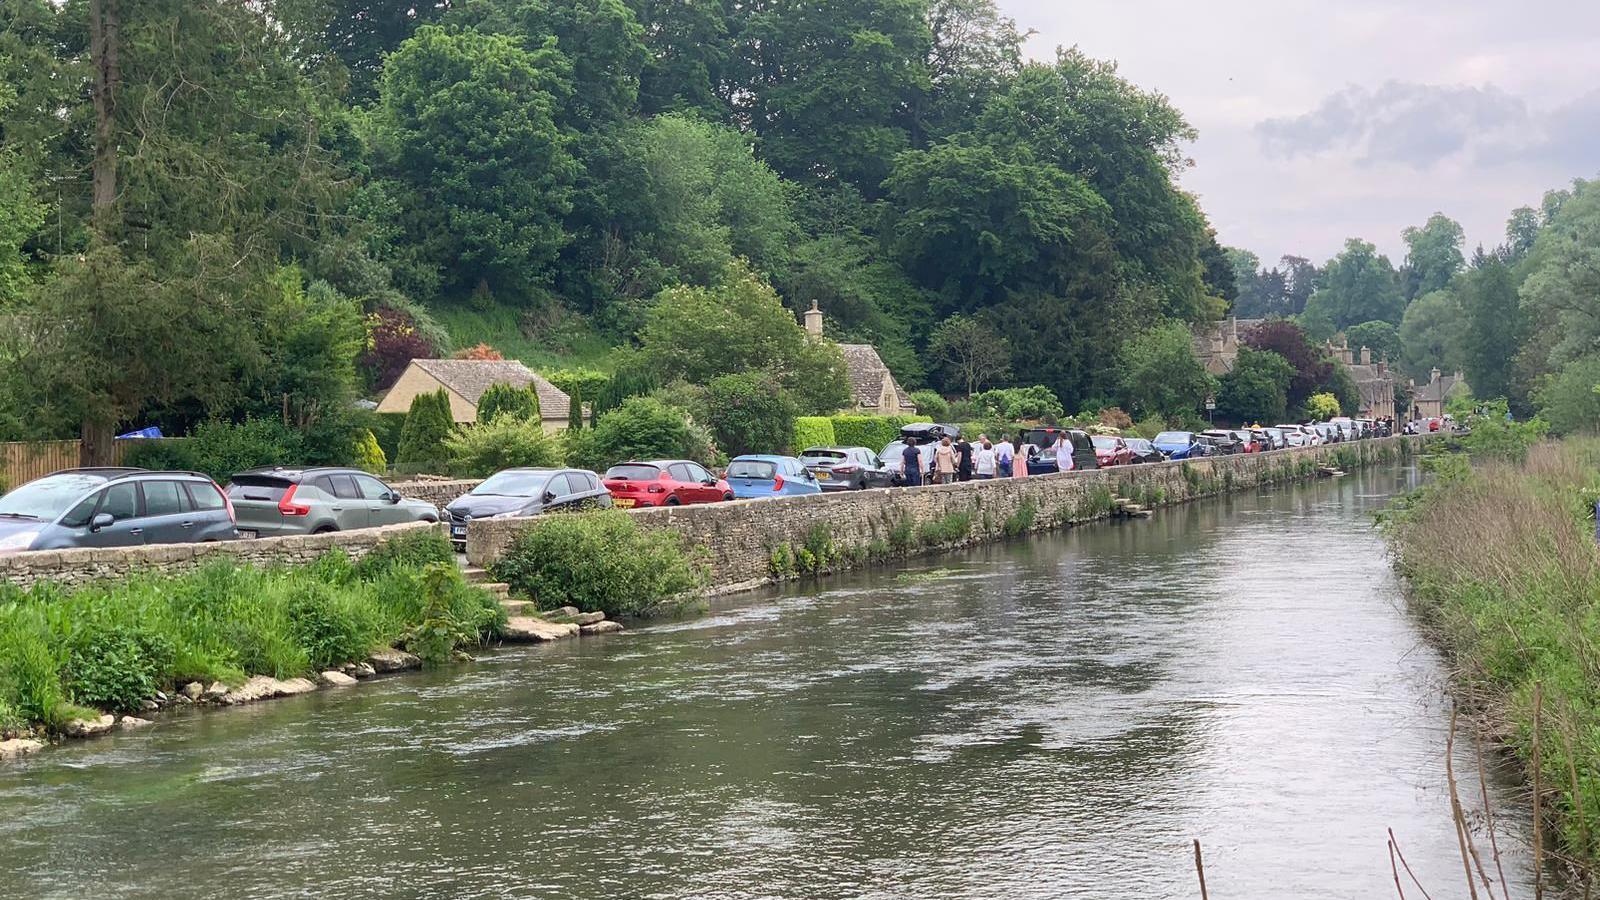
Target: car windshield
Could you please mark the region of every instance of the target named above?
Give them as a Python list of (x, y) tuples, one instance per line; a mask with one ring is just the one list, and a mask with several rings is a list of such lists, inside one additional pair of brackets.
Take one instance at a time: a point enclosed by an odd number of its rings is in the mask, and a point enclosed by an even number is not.
[(1154, 442), (1157, 444), (1188, 444), (1191, 440), (1191, 434), (1184, 432), (1162, 432), (1156, 437)]
[(770, 480), (776, 475), (776, 468), (772, 462), (756, 460), (734, 460), (728, 467), (727, 474), (728, 478), (741, 478)]
[(827, 463), (836, 462), (846, 459), (847, 455), (844, 451), (818, 448), (812, 448), (804, 451), (801, 457), (802, 463)]
[(503, 471), (492, 476), (470, 492), (472, 495), (489, 496), (535, 497), (542, 494), (543, 487), (552, 475), (548, 472), (537, 471)]
[(227, 493), (230, 498), (237, 500), (245, 500), (279, 502), (291, 486), (290, 482), (282, 478), (238, 475), (233, 478), (227, 488)]
[(104, 476), (82, 474), (63, 474), (42, 478), (26, 484), (0, 498), (0, 517), (53, 520), (67, 509), (87, 491), (108, 481)]
[(1098, 435), (1092, 437), (1092, 443), (1097, 449), (1114, 450), (1117, 446), (1117, 438), (1109, 436)]
[(1142, 439), (1129, 439), (1124, 442), (1129, 448), (1138, 451), (1143, 451), (1149, 449), (1149, 442)]
[(660, 470), (658, 466), (643, 464), (622, 464), (610, 467), (605, 473), (603, 478), (613, 480), (633, 480), (637, 481), (654, 480), (660, 476)]

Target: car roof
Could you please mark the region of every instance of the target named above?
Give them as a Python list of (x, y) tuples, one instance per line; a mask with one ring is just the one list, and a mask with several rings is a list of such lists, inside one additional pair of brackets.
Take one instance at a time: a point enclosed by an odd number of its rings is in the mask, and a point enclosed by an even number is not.
[(798, 462), (796, 458), (787, 456), (770, 454), (745, 454), (737, 457), (729, 461), (742, 461), (785, 462), (793, 461)]
[(52, 477), (62, 475), (88, 475), (104, 478), (107, 482), (127, 478), (153, 476), (171, 477), (175, 476), (196, 478), (210, 480), (210, 476), (200, 472), (185, 470), (154, 470), (125, 467), (83, 467), (57, 471), (43, 477)]
[(324, 466), (262, 466), (245, 470), (235, 474), (235, 478), (245, 475), (256, 476), (272, 475), (290, 480), (320, 474), (333, 473), (372, 474), (354, 467)]
[(856, 446), (840, 445), (816, 445), (807, 448), (800, 453), (803, 455), (815, 451), (823, 450), (830, 451), (841, 451), (862, 450), (868, 452), (872, 452), (869, 448)]

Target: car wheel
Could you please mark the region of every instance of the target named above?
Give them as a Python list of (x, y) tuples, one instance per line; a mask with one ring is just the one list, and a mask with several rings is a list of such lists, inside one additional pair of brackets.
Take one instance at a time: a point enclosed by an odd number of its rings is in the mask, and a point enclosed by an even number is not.
[(728, 492), (723, 495), (723, 502), (731, 502), (736, 499), (732, 492)]
[(336, 526), (330, 525), (323, 525), (313, 530), (311, 534), (324, 534), (337, 532), (339, 530)]
[(664, 504), (667, 506), (680, 506), (680, 500), (674, 496), (669, 496)]

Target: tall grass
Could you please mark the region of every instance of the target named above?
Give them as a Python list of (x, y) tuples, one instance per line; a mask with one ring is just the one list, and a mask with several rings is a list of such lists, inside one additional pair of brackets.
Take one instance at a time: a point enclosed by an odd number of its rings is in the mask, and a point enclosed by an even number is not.
[(1587, 869), (1600, 857), (1600, 553), (1593, 536), (1592, 506), (1600, 493), (1600, 441), (1589, 439), (1535, 445), (1521, 462), (1492, 462), (1473, 470), (1458, 456), (1436, 465), (1438, 480), (1409, 499), (1387, 524), (1400, 569), (1411, 581), (1413, 602), (1453, 661), (1460, 696), (1523, 763), (1530, 783), (1545, 786), (1549, 796), (1540, 798), (1558, 852)]
[(249, 676), (295, 677), (362, 658), (376, 648), (420, 643), (419, 629), (431, 619), (444, 619), (459, 640), (429, 654), (437, 661), (458, 643), (493, 636), (504, 622), (504, 612), (492, 595), (464, 583), (441, 536), (430, 534), (397, 539), (356, 564), (337, 550), (307, 567), (254, 568), (223, 560), (181, 576), (146, 574), (68, 592), (46, 583), (27, 590), (0, 586), (0, 731), (15, 732), (34, 725), (54, 730), (92, 710), (131, 711), (156, 692), (190, 681), (239, 683)]

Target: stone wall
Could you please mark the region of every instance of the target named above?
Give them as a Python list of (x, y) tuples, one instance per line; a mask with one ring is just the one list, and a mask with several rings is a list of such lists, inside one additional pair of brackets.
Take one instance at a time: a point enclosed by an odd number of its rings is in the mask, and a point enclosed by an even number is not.
[[(823, 571), (938, 550), (1108, 517), (1118, 496), (1149, 506), (1161, 506), (1262, 485), (1315, 477), (1320, 467), (1356, 468), (1414, 451), (1421, 443), (1417, 437), (1395, 437), (1338, 445), (990, 481), (737, 501), (730, 503), (631, 510), (631, 515), (644, 527), (674, 529), (705, 556), (714, 590), (748, 586), (801, 571)], [(485, 567), (497, 560), (530, 519), (488, 519), (470, 523), (467, 551), (471, 563)]]
[(390, 482), (390, 486), (404, 497), (423, 500), (441, 508), (482, 483), (482, 479), (464, 480), (429, 479), (412, 481)]
[(155, 545), (121, 548), (74, 549), (0, 555), (0, 579), (25, 588), (39, 581), (50, 581), (67, 587), (101, 579), (123, 577), (138, 572), (177, 573), (197, 568), (212, 560), (223, 558), (258, 565), (310, 563), (330, 549), (341, 549), (354, 558), (359, 558), (397, 535), (444, 527), (428, 523), (407, 524), (326, 534), (211, 543)]

